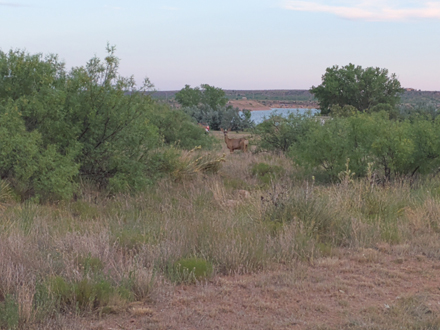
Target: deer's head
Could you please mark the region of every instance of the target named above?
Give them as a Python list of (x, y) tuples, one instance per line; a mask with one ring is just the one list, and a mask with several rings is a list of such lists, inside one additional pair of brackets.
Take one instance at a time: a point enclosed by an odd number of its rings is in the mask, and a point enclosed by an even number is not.
[(228, 133), (228, 131), (229, 133), (231, 129), (224, 130), (222, 127), (221, 130), (226, 138)]

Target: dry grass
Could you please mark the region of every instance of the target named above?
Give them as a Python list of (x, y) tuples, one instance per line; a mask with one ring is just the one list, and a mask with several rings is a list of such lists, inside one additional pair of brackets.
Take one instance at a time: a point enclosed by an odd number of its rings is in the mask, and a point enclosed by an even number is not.
[[(79, 200), (55, 205), (20, 204), (11, 202), (0, 204), (0, 308), (7, 309), (6, 301), (13, 299), (19, 308), (8, 308), (11, 319), (18, 313), (18, 327), (24, 329), (57, 327), (54, 320), (70, 315), (100, 315), (130, 310), (135, 315), (152, 314), (147, 307), (131, 308), (132, 301), (152, 301), (158, 304), (167, 301), (173, 286), (170, 281), (170, 267), (180, 259), (194, 257), (206, 260), (214, 265), (213, 279), (221, 275), (244, 276), (262, 271), (267, 272), (278, 265), (299, 270), (291, 275), (284, 273), (260, 279), (258, 285), (270, 289), (270, 285), (297, 287), (309, 274), (300, 270), (307, 265), (329, 269), (341, 267), (340, 248), (356, 251), (355, 263), (367, 266), (383, 262), (383, 253), (392, 253), (397, 261), (412, 257), (434, 259), (440, 257), (440, 181), (436, 179), (411, 185), (403, 181), (379, 187), (364, 181), (352, 181), (339, 185), (321, 186), (293, 179), (296, 170), (286, 158), (269, 154), (245, 154), (238, 152), (223, 157), (222, 153), (199, 157), (194, 161), (193, 155), (187, 155), (187, 166), (180, 174), (190, 179), (175, 181), (175, 177), (160, 182), (155, 188), (135, 196), (122, 195), (110, 198), (103, 197), (85, 182)], [(394, 319), (407, 312), (416, 316), (407, 318), (398, 324), (409, 327), (420, 319), (427, 329), (439, 319), (419, 316), (424, 299), (417, 296), (392, 309)], [(256, 163), (265, 163), (271, 166), (281, 166), (286, 172), (267, 184), (251, 174), (251, 168)], [(368, 310), (345, 327), (352, 329), (377, 329), (382, 324), (389, 328), (388, 315), (373, 320)], [(250, 308), (275, 315), (279, 306), (254, 297), (247, 302)], [(279, 323), (272, 318), (266, 328), (281, 328), (301, 324), (299, 316)], [(201, 311), (197, 322), (204, 325), (206, 313), (230, 313), (234, 308), (226, 305), (209, 311)], [(306, 307), (325, 315), (330, 307), (314, 301)], [(211, 166), (223, 165), (217, 174), (208, 174), (198, 169), (202, 163)], [(336, 304), (342, 309), (351, 303), (342, 297)], [(0, 317), (0, 328), (7, 323)], [(338, 290), (346, 291), (341, 283)], [(187, 169), (192, 175), (182, 174)]]

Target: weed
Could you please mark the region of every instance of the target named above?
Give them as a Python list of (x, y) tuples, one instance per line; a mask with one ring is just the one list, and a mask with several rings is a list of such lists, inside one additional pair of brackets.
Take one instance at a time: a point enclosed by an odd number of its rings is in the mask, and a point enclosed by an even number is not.
[(176, 262), (170, 267), (169, 271), (169, 275), (172, 281), (179, 283), (188, 283), (186, 284), (194, 283), (203, 279), (209, 278), (213, 272), (213, 268), (212, 264), (208, 261), (200, 258), (188, 258), (184, 259), (181, 259)]
[(172, 178), (177, 181), (181, 181), (183, 180), (192, 178), (199, 173), (211, 173), (209, 174), (217, 173), (221, 167), (221, 163), (225, 161), (225, 154), (219, 157), (218, 155), (212, 154), (204, 154), (200, 156), (196, 155), (195, 151), (201, 148), (197, 147), (187, 152), (183, 152), (181, 156), (177, 162), (175, 168), (171, 173)]
[(11, 295), (7, 295), (4, 300), (5, 301), (0, 301), (0, 329), (16, 329), (19, 324), (19, 307), (17, 302), (15, 298)]
[(77, 309), (80, 311), (91, 311), (106, 307), (116, 298), (116, 300), (127, 301), (132, 299), (132, 295), (130, 293), (124, 286), (116, 287), (110, 283), (110, 281), (106, 279), (97, 277), (95, 279), (83, 278), (82, 280), (71, 282), (66, 280), (60, 276), (55, 276), (46, 283), (48, 290), (52, 295), (58, 307), (62, 309)]
[(275, 165), (271, 165), (264, 163), (260, 162), (262, 163), (257, 163), (251, 166), (251, 174), (259, 179), (259, 181), (263, 183), (264, 184), (268, 184), (273, 180), (280, 177), (281, 176), (285, 173), (285, 170), (280, 166)]
[(30, 201), (25, 201), (21, 206), (20, 211), (19, 209), (20, 219), (20, 224), (23, 231), (26, 235), (29, 234), (32, 228), (35, 219), (37, 214), (38, 206)]
[(96, 219), (100, 216), (100, 212), (96, 205), (82, 201), (77, 201), (70, 204), (70, 211), (73, 216), (78, 218), (82, 220), (87, 220)]
[(9, 185), (6, 181), (0, 180), (0, 211), (5, 209), (4, 203), (12, 199), (12, 191)]
[(83, 269), (83, 273), (86, 275), (90, 272), (92, 273), (96, 273), (100, 271), (104, 268), (104, 266), (102, 262), (99, 258), (95, 257), (92, 257), (90, 253), (85, 257), (83, 256), (78, 256), (75, 261), (75, 265), (76, 264), (78, 268)]

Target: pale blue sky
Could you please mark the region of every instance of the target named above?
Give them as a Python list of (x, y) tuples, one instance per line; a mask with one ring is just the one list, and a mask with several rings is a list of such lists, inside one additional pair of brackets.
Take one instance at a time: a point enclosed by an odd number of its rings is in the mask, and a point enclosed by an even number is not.
[(120, 73), (125, 76), (134, 75), (139, 83), (147, 76), (159, 90), (178, 90), (188, 84), (195, 86), (205, 83), (226, 89), (306, 89), (319, 84), (326, 68), (336, 64), (342, 66), (351, 62), (357, 65), (387, 68), (392, 73), (396, 73), (403, 86), (426, 90), (440, 90), (440, 0), (423, 1), (377, 0), (317, 0), (303, 1), (281, 0), (143, 0), (78, 0), (74, 1), (46, 0), (0, 0), (0, 50), (5, 51), (14, 48), (25, 49), (32, 53), (57, 53), (66, 63), (67, 67), (82, 65), (94, 55), (104, 56), (107, 42), (117, 47), (117, 55), (121, 60)]

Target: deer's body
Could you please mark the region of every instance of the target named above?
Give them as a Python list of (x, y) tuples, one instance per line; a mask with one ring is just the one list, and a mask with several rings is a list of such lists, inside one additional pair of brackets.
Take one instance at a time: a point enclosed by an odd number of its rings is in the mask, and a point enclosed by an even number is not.
[(248, 140), (245, 138), (230, 139), (227, 135), (230, 130), (225, 130), (221, 129), (221, 130), (224, 134), (225, 144), (226, 142), (227, 148), (231, 151), (229, 152), (233, 154), (234, 150), (242, 150), (243, 152), (247, 152), (248, 144)]

